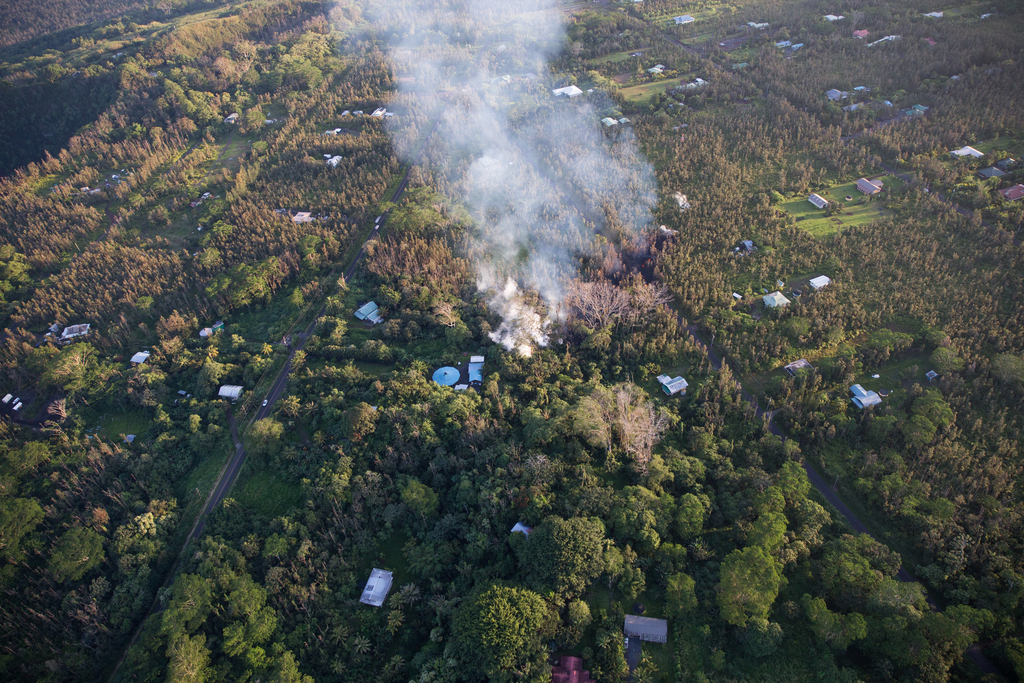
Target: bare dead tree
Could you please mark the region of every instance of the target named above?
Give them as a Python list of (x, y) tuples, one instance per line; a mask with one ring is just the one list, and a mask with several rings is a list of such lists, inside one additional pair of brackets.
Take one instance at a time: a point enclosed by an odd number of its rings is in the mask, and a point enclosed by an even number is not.
[(605, 281), (593, 282), (584, 282), (575, 279), (569, 283), (566, 302), (570, 308), (588, 327), (601, 330), (630, 311), (630, 297), (626, 292), (610, 282)]

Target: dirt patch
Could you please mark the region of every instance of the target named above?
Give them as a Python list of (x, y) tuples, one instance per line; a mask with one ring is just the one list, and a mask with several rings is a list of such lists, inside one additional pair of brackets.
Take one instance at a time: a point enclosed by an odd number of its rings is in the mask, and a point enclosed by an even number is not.
[(746, 40), (744, 36), (727, 38), (719, 43), (719, 47), (726, 51), (731, 51), (737, 49), (743, 45)]
[(628, 73), (624, 73), (614, 76), (612, 79), (615, 83), (622, 84), (628, 83), (632, 75)]

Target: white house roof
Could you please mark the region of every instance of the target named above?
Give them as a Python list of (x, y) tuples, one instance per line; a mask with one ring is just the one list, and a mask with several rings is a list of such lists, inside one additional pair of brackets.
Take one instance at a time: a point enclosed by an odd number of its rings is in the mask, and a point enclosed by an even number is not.
[(941, 11), (932, 11), (934, 12), (924, 13), (923, 12), (923, 16), (934, 18), (943, 18), (943, 12)]
[(6, 404), (10, 402), (13, 397), (13, 394), (7, 393), (2, 400), (3, 403)]
[(237, 385), (224, 385), (219, 388), (218, 396), (224, 398), (236, 399), (240, 397), (244, 387)]
[(313, 220), (310, 212), (297, 212), (293, 218), (292, 217), (293, 222), (299, 223), (310, 222)]
[(528, 536), (532, 530), (532, 529), (521, 522), (517, 522), (512, 529), (510, 533), (520, 532)]
[(65, 327), (61, 335), (61, 339), (67, 339), (87, 334), (90, 328), (90, 324), (77, 324), (69, 327)]
[(840, 15), (835, 15), (829, 14), (822, 17), (827, 21), (836, 21), (844, 19), (844, 16)]
[(632, 615), (625, 615), (624, 624), (624, 634), (631, 637), (636, 637), (643, 641), (656, 642), (663, 643), (667, 642), (667, 620)]
[(389, 592), (393, 582), (393, 574), (389, 571), (374, 568), (366, 584), (359, 601), (364, 604), (379, 607), (383, 604)]
[(215, 332), (211, 327), (207, 327), (202, 329), (199, 333), (200, 337), (204, 337), (203, 338), (211, 336)]
[(784, 369), (791, 374), (795, 376), (796, 372), (805, 368), (813, 371), (813, 367), (806, 359), (802, 358), (784, 366)]
[(672, 395), (684, 390), (688, 387), (688, 383), (682, 376), (678, 376), (663, 384), (663, 389), (667, 394)]
[(832, 280), (826, 276), (822, 275), (811, 279), (808, 284), (814, 289), (820, 289), (830, 284)]
[(663, 385), (671, 381), (672, 379), (671, 377), (665, 374), (664, 374), (657, 376), (657, 380)]
[(768, 306), (773, 308), (787, 305), (792, 302), (783, 295), (778, 290), (762, 297), (765, 304)]
[(137, 353), (132, 356), (131, 361), (133, 363), (139, 364), (143, 363), (150, 357), (151, 353), (150, 351), (142, 351)]
[(691, 15), (685, 14), (686, 15), (677, 16), (673, 18), (677, 25), (685, 24), (694, 22), (696, 20)]
[(612, 118), (606, 117), (600, 120), (606, 127), (610, 127), (618, 124), (618, 121)]
[(483, 356), (471, 356), (470, 361), (472, 363), (484, 363), (485, 361), (485, 357)]
[(582, 95), (583, 91), (575, 85), (570, 85), (565, 87), (551, 90), (556, 97), (563, 95), (572, 98)]
[(342, 161), (343, 157), (341, 156), (334, 156), (326, 160), (326, 164), (332, 167), (336, 167)]
[(825, 208), (828, 204), (827, 200), (815, 193), (813, 193), (809, 196), (808, 201), (818, 208), (821, 209)]
[(882, 401), (880, 396), (875, 391), (866, 390), (859, 384), (851, 385), (851, 391), (853, 395), (853, 401), (858, 407), (865, 408), (871, 406), (880, 404)]
[(975, 158), (979, 158), (985, 155), (971, 146), (965, 146), (957, 150), (951, 151), (950, 154), (956, 156), (970, 156)]

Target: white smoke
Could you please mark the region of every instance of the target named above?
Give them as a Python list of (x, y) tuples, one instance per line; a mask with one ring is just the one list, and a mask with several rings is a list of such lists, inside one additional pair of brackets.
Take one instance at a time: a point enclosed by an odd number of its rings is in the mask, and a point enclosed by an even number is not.
[[(577, 275), (581, 258), (600, 255), (599, 234), (612, 244), (635, 243), (641, 233), (651, 228), (650, 210), (656, 200), (653, 170), (638, 152), (631, 129), (620, 126), (607, 137), (599, 120), (614, 110), (614, 103), (599, 90), (578, 98), (554, 97), (551, 90), (566, 83), (551, 79), (548, 58), (564, 49), (563, 18), (555, 0), (363, 0), (358, 5), (378, 35), (389, 43), (389, 55), (399, 89), (392, 106), (399, 106), (399, 115), (388, 121), (394, 144), (403, 158), (426, 169), (439, 187), (466, 205), (475, 224), (463, 245), (469, 259), (477, 265), (481, 290), (492, 291), (491, 306), (505, 321), (492, 338), (520, 351), (546, 342), (542, 321), (530, 318), (519, 287), (537, 290), (554, 311), (563, 298), (564, 283)], [(428, 138), (434, 120), (439, 121)]]

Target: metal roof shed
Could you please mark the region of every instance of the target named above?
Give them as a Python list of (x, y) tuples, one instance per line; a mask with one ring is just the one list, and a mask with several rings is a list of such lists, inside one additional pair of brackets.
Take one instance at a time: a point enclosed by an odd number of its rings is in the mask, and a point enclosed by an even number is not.
[(147, 361), (151, 354), (151, 352), (147, 351), (142, 351), (137, 353), (132, 356), (131, 361), (134, 364), (141, 364)]
[(831, 284), (831, 279), (826, 276), (822, 275), (811, 279), (809, 282), (810, 287), (815, 290), (819, 290)]
[(625, 635), (632, 637), (637, 637), (642, 641), (662, 643), (667, 643), (667, 620), (631, 615), (625, 615), (624, 630)]
[(372, 571), (360, 598), (361, 603), (370, 605), (376, 607), (382, 606), (392, 586), (393, 580), (393, 575), (390, 571), (374, 568)]
[(224, 385), (219, 388), (218, 395), (219, 397), (226, 398), (233, 400), (237, 400), (240, 396), (244, 388), (243, 386), (235, 385)]

